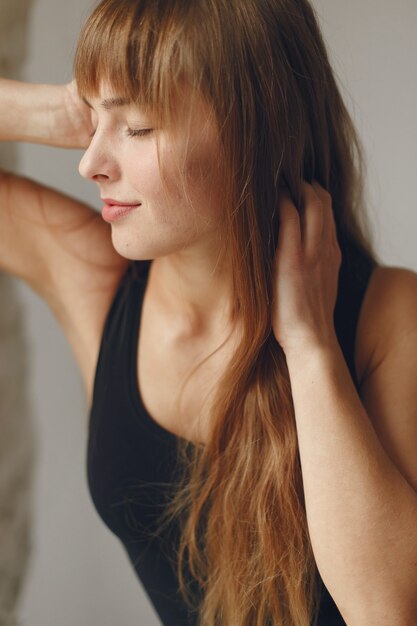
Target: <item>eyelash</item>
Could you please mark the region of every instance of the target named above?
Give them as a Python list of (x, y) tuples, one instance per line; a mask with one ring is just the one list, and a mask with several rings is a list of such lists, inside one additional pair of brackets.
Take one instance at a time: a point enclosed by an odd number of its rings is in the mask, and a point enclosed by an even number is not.
[[(146, 136), (151, 133), (153, 129), (132, 129), (128, 128), (126, 132), (127, 135), (131, 137), (142, 137)], [(90, 135), (91, 139), (93, 137), (96, 131), (94, 130)]]
[(141, 137), (146, 136), (152, 132), (152, 129), (137, 129), (137, 130), (128, 128), (130, 129), (126, 131), (128, 136), (133, 137)]

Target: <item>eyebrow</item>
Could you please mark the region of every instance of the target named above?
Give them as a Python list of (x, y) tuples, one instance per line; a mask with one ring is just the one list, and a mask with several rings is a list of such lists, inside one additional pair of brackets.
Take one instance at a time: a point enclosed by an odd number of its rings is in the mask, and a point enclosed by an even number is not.
[[(132, 103), (129, 99), (121, 97), (112, 98), (104, 99), (99, 105), (106, 110), (110, 110), (115, 107), (127, 106)], [(83, 96), (83, 101), (91, 108), (93, 108), (90, 102)]]

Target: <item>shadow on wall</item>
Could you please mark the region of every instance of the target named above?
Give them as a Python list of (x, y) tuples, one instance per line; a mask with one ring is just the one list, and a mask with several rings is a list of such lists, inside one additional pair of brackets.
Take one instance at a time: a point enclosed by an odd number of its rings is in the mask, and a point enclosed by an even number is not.
[[(17, 626), (17, 607), (27, 567), (30, 552), (31, 500), (32, 487), (30, 478), (33, 473), (34, 443), (33, 431), (26, 393), (27, 381), (27, 349), (23, 327), (23, 314), (17, 297), (13, 278), (0, 273), (0, 626)], [(30, 0), (0, 0), (0, 76), (17, 76), (26, 51), (26, 26), (29, 10)], [(4, 143), (0, 148), (0, 167), (11, 171), (16, 165), (16, 149)]]

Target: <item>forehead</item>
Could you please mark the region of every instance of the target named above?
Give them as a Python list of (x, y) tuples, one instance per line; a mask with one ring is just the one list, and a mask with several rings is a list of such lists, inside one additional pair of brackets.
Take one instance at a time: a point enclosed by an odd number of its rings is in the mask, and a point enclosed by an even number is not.
[(148, 104), (138, 99), (132, 100), (127, 95), (122, 95), (107, 82), (103, 81), (99, 83), (98, 92), (82, 96), (84, 101), (88, 106), (111, 112), (119, 110), (123, 108), (129, 108), (159, 119), (163, 122), (175, 123), (175, 125), (205, 125), (216, 126), (214, 110), (208, 101), (203, 97), (201, 93), (194, 91), (186, 85), (177, 88), (176, 92), (171, 94), (167, 108), (171, 113), (168, 121), (165, 111), (160, 111), (152, 110)]
[(107, 83), (105, 82), (100, 82), (96, 91), (86, 94), (81, 94), (84, 102), (89, 106), (99, 107), (105, 110), (111, 110), (117, 108), (134, 105), (140, 107), (141, 105), (139, 100), (134, 102), (129, 96), (120, 94)]

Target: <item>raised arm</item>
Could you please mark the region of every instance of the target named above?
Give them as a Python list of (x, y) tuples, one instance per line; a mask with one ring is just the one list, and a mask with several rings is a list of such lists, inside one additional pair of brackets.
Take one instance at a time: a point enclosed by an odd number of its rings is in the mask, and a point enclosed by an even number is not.
[[(0, 269), (24, 280), (45, 300), (60, 323), (77, 357), (90, 391), (101, 326), (113, 292), (128, 262), (113, 249), (110, 227), (95, 210), (80, 201), (31, 180), (5, 172), (0, 172)], [(90, 110), (78, 97), (74, 83), (66, 86), (33, 85), (0, 79), (0, 140), (25, 141), (64, 147), (82, 147), (89, 144), (91, 132)]]
[(78, 96), (75, 82), (65, 85), (54, 85), (32, 84), (0, 78), (0, 141), (20, 141), (43, 144), (68, 148), (82, 148), (88, 145), (93, 128), (91, 122), (91, 111)]
[[(58, 278), (50, 274), (57, 272), (62, 277), (62, 266), (73, 256), (79, 260), (91, 261), (94, 265), (98, 263), (104, 247), (108, 254), (111, 245), (107, 226), (93, 209), (74, 199), (31, 180), (5, 172), (0, 172), (0, 268), (27, 281), (41, 295), (47, 297), (53, 287), (50, 282)], [(16, 81), (1, 79), (0, 84), (0, 140), (23, 141), (66, 147), (80, 147), (88, 145), (91, 133), (91, 110), (78, 96), (75, 83), (60, 86), (27, 84)], [(97, 237), (102, 241), (93, 252), (90, 244)]]

